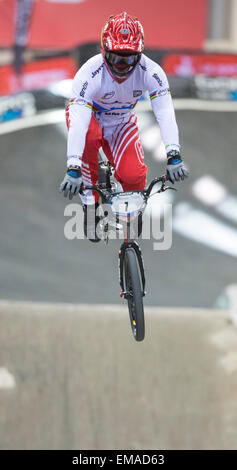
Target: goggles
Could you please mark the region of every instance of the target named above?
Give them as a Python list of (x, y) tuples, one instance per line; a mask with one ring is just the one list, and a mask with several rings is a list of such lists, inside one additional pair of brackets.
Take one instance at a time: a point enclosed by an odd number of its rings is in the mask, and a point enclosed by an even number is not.
[(123, 64), (129, 66), (135, 66), (139, 60), (140, 58), (140, 54), (132, 54), (128, 55), (111, 52), (107, 52), (109, 51), (105, 52), (105, 57), (108, 62), (112, 65), (121, 65)]

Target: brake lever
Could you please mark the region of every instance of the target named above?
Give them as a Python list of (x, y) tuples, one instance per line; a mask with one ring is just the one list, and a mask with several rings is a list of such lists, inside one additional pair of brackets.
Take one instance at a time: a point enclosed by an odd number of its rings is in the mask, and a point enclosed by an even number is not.
[(157, 192), (158, 193), (164, 192), (165, 191), (169, 189), (176, 191), (177, 191), (177, 189), (173, 187), (167, 186), (166, 187), (166, 182), (171, 180), (167, 177), (167, 176), (166, 174), (162, 184), (160, 188)]
[(165, 186), (165, 185), (167, 181), (172, 182), (170, 178), (169, 177), (168, 173), (164, 176), (164, 180), (160, 189), (158, 192), (163, 192), (169, 189), (176, 191), (177, 191), (177, 189), (173, 187), (167, 186)]
[(169, 189), (176, 191), (178, 191), (176, 190), (178, 189), (173, 187), (167, 186), (165, 187), (161, 190), (157, 191), (159, 192), (163, 192)]

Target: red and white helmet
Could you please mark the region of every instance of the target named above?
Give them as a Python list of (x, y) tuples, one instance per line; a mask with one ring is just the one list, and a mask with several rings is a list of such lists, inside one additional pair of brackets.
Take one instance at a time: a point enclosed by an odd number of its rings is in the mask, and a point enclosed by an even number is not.
[(111, 16), (102, 30), (101, 43), (101, 49), (104, 60), (108, 70), (112, 77), (119, 82), (126, 80), (131, 74), (140, 60), (142, 51), (144, 50), (144, 35), (143, 28), (138, 19), (133, 17), (125, 12), (118, 15)]

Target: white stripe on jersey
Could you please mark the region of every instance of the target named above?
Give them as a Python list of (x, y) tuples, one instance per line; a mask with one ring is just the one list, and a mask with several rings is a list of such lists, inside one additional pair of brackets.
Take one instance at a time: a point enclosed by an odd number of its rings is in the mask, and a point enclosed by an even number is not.
[(140, 138), (139, 136), (137, 140), (135, 143), (135, 148), (139, 162), (142, 164), (144, 163), (144, 156), (141, 143)]
[(137, 126), (133, 125), (132, 126), (125, 134), (122, 135), (122, 136), (116, 150), (114, 154), (114, 160), (115, 164), (118, 157), (121, 147), (124, 142), (128, 137), (129, 135), (135, 131), (139, 132), (138, 131)]
[(122, 157), (127, 147), (131, 142), (133, 140), (137, 137), (139, 137), (139, 135), (137, 131), (130, 139), (126, 144), (124, 148), (123, 148), (121, 153), (116, 163), (116, 170), (117, 170), (120, 163)]
[(92, 182), (91, 179), (84, 177), (84, 174), (83, 177), (83, 182), (86, 183), (90, 184), (91, 186)]
[(90, 175), (91, 174), (90, 170), (88, 170), (83, 167), (83, 162), (82, 165), (81, 169), (82, 173), (84, 173)]
[(115, 141), (113, 146), (112, 149), (111, 148), (113, 154), (115, 153), (121, 137), (121, 133), (123, 136), (123, 133), (133, 124), (129, 121), (131, 121), (131, 119), (129, 119), (128, 123), (121, 125), (120, 129), (115, 137)]

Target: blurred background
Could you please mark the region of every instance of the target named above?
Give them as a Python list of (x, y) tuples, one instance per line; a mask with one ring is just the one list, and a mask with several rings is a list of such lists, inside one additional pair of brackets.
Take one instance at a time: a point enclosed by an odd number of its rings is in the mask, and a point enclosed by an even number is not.
[[(224, 388), (225, 374), (232, 374), (228, 392), (236, 385), (237, 349), (235, 334), (231, 331), (213, 340), (218, 328), (224, 329), (228, 318), (235, 324), (237, 313), (237, 170), (236, 147), (237, 112), (237, 0), (172, 0), (168, 2), (127, 0), (26, 0), (0, 0), (0, 132), (1, 146), (0, 169), (0, 217), (1, 225), (0, 248), (0, 298), (1, 324), (0, 389), (13, 391), (21, 384), (22, 390), (15, 403), (13, 395), (0, 396), (0, 405), (5, 410), (0, 418), (0, 448), (44, 448), (89, 448), (155, 448), (160, 445), (169, 448), (235, 448), (236, 413), (228, 408)], [(100, 32), (108, 17), (125, 10), (140, 19), (144, 26), (146, 54), (161, 65), (167, 73), (174, 102), (179, 130), (183, 158), (190, 169), (190, 177), (185, 182), (177, 184), (178, 192), (164, 200), (173, 204), (173, 242), (170, 251), (154, 251), (151, 240), (141, 240), (147, 280), (146, 306), (149, 337), (135, 354), (125, 307), (118, 316), (121, 304), (117, 272), (117, 254), (120, 241), (111, 241), (107, 248), (102, 242), (96, 246), (85, 240), (66, 240), (64, 236), (64, 210), (66, 202), (57, 190), (65, 172), (67, 135), (64, 112), (70, 94), (71, 82), (78, 68), (93, 55), (100, 53)], [(165, 168), (165, 154), (159, 131), (148, 100), (145, 95), (137, 105), (139, 124), (150, 179), (163, 173)], [(161, 381), (158, 375), (150, 383), (145, 371), (139, 380), (140, 366), (145, 362), (154, 375), (166, 361), (170, 368)], [(213, 344), (225, 354), (231, 343), (231, 359), (219, 371), (214, 350), (204, 353)], [(136, 410), (125, 406), (135, 391), (139, 393), (138, 404), (143, 410), (143, 418), (138, 424)], [(165, 416), (162, 410), (167, 390), (180, 386), (178, 403), (168, 399)], [(21, 407), (41, 423), (32, 435), (31, 420), (22, 420)], [(188, 358), (202, 358), (195, 368), (204, 371), (199, 381), (195, 375)], [(86, 427), (78, 429), (73, 417), (78, 410), (78, 422), (82, 405)], [(69, 369), (76, 367), (78, 356), (82, 368), (72, 384)], [(68, 384), (53, 408), (53, 396), (64, 383)], [(201, 394), (200, 386), (211, 373), (206, 393)], [(208, 326), (214, 330), (212, 340), (205, 342)], [(109, 410), (102, 398), (94, 395), (97, 388), (111, 406)], [(223, 419), (215, 414), (219, 406), (227, 412)], [(135, 422), (140, 434), (129, 440)], [(178, 421), (182, 415), (184, 430), (178, 434)], [(105, 381), (106, 367), (113, 384), (113, 388)], [(184, 383), (192, 389), (186, 398), (183, 394)], [(156, 410), (149, 402), (150, 393), (158, 405)], [(152, 395), (157, 388), (163, 391), (163, 398)], [(118, 403), (115, 414), (112, 404), (114, 392)], [(20, 426), (19, 433), (12, 431), (15, 420)], [(82, 402), (77, 410), (75, 402), (80, 394)], [(97, 375), (94, 366), (97, 357), (100, 362)], [(25, 397), (29, 393), (30, 406), (28, 411)], [(6, 411), (14, 410), (9, 422)], [(190, 396), (199, 398), (186, 405)], [(133, 359), (136, 363), (137, 373), (135, 379)], [(72, 308), (68, 303), (84, 305)], [(81, 442), (79, 436), (90, 436)], [(53, 429), (48, 428), (48, 420), (53, 424)], [(102, 423), (106, 424), (106, 432), (101, 429)], [(111, 307), (113, 322), (108, 315)], [(49, 408), (53, 414), (46, 418)], [(107, 313), (102, 321), (102, 310)], [(219, 428), (219, 439), (214, 433)], [(197, 430), (192, 432), (193, 421)], [(230, 406), (236, 406), (231, 398)]]

